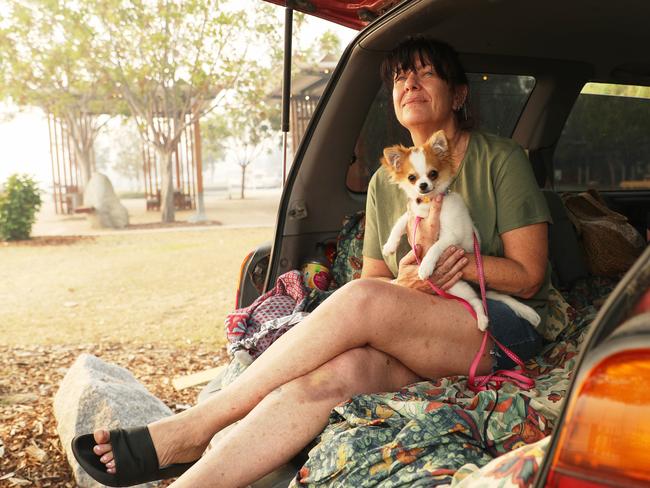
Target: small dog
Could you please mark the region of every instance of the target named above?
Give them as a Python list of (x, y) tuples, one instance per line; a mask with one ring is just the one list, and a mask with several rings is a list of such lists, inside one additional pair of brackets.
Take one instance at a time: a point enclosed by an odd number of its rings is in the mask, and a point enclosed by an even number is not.
[[(432, 202), (437, 195), (446, 193), (454, 175), (448, 141), (442, 129), (433, 134), (424, 145), (409, 148), (399, 145), (386, 148), (381, 162), (387, 169), (392, 179), (408, 196), (410, 209), (413, 214), (423, 218), (428, 215)], [(418, 271), (419, 279), (426, 280), (431, 275), (442, 252), (451, 245), (458, 246), (469, 252), (474, 252), (473, 234), (478, 235), (463, 199), (458, 193), (450, 193), (443, 198), (440, 216), (439, 239), (431, 247), (421, 261)], [(487, 329), (488, 319), (484, 311), (481, 299), (470, 285), (462, 280), (449, 289), (449, 293), (463, 298), (470, 304), (477, 314), (478, 328), (482, 331)], [(541, 317), (532, 308), (507, 295), (493, 291), (487, 291), (487, 297), (505, 303), (519, 316), (538, 326)], [(396, 250), (402, 235), (406, 232), (409, 214), (408, 209), (394, 225), (382, 251), (386, 255), (393, 254)]]

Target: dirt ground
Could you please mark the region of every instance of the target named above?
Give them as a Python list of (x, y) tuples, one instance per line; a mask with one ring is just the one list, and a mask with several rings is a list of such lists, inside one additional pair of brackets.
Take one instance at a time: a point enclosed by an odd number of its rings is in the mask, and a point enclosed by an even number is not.
[(133, 226), (123, 231), (93, 230), (83, 216), (56, 216), (51, 205), (45, 205), (33, 230), (34, 240), (22, 243), (0, 243), (0, 477), (0, 486), (75, 486), (56, 432), (56, 424), (52, 411), (52, 400), (67, 369), (81, 352), (88, 352), (128, 369), (155, 395), (177, 413), (195, 403), (200, 387), (177, 391), (171, 385), (171, 378), (211, 368), (226, 361), (223, 319), (233, 309), (240, 264), (248, 250), (272, 238), (279, 197), (277, 193), (253, 196), (245, 201), (212, 199), (205, 202), (208, 222), (192, 225), (187, 220), (193, 212), (178, 213), (179, 223), (169, 226), (158, 226), (159, 214), (145, 212), (143, 201), (125, 201)]
[(56, 430), (56, 422), (53, 415), (52, 400), (65, 373), (77, 357), (84, 352), (96, 355), (105, 361), (125, 367), (153, 394), (159, 398), (176, 414), (194, 404), (201, 387), (192, 387), (177, 392), (172, 385), (171, 378), (204, 370), (226, 361), (225, 352), (205, 345), (177, 346), (164, 343), (128, 344), (123, 343), (112, 343), (67, 345), (53, 344), (46, 346), (0, 346), (0, 367), (3, 371), (0, 382), (0, 487), (22, 486), (59, 488), (76, 486)]

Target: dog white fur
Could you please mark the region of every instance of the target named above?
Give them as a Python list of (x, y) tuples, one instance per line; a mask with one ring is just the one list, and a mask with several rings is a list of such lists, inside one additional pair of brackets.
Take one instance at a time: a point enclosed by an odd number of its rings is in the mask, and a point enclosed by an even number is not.
[[(385, 166), (394, 182), (407, 194), (409, 201), (408, 205), (412, 213), (423, 218), (428, 215), (433, 199), (439, 194), (445, 194), (454, 176), (448, 141), (443, 130), (433, 134), (424, 145), (407, 148), (399, 145), (386, 148), (381, 163)], [(422, 259), (418, 271), (420, 279), (425, 280), (430, 277), (434, 270), (437, 262), (444, 250), (453, 245), (462, 248), (469, 253), (474, 251), (473, 235), (478, 236), (467, 207), (462, 197), (456, 193), (450, 193), (443, 198), (440, 216), (439, 239), (433, 244)], [(483, 309), (482, 300), (468, 283), (460, 280), (447, 291), (466, 300), (476, 312), (479, 330), (484, 331), (488, 325), (488, 318)], [(488, 290), (486, 297), (505, 303), (517, 315), (535, 325), (539, 324), (540, 318), (534, 309), (505, 294)], [(408, 209), (394, 225), (382, 250), (385, 255), (394, 254), (402, 236), (406, 232), (409, 215)]]

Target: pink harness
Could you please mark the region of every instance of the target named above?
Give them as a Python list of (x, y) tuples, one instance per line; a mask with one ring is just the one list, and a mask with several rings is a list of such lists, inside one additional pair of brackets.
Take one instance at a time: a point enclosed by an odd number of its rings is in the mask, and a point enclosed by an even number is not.
[[(475, 392), (487, 390), (491, 387), (498, 390), (503, 383), (509, 381), (526, 390), (533, 388), (535, 384), (534, 380), (522, 373), (509, 370), (499, 370), (484, 376), (476, 376), (476, 372), (487, 345), (488, 337), (514, 362), (523, 370), (524, 362), (513, 352), (494, 338), (494, 337), (487, 329), (483, 336), (482, 343), (470, 366), (468, 382), (468, 387)], [(485, 280), (479, 244), (476, 235), (474, 235), (474, 249), (484, 311), (488, 315), (485, 286)], [(476, 313), (469, 303), (462, 298), (446, 292), (435, 285), (431, 280), (427, 278), (427, 282), (434, 292), (443, 298), (456, 300), (465, 307), (475, 320), (477, 319)], [(416, 233), (422, 217), (416, 216), (412, 242), (413, 250), (419, 266), (420, 260), (415, 251)]]

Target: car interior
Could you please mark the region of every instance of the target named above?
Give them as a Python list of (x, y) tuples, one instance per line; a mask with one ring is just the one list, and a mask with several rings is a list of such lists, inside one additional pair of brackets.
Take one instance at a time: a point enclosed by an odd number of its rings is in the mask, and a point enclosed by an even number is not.
[[(410, 145), (409, 137), (396, 123), (388, 94), (382, 86), (378, 73), (379, 65), (387, 51), (408, 35), (421, 34), (444, 40), (456, 48), (471, 79), (470, 103), (478, 114), (478, 128), (512, 137), (526, 149), (541, 187), (555, 190), (553, 160), (566, 120), (586, 82), (650, 85), (650, 62), (647, 55), (648, 35), (644, 25), (648, 8), (642, 2), (622, 1), (611, 12), (586, 0), (571, 2), (548, 1), (540, 3), (499, 0), (487, 2), (478, 0), (422, 0), (408, 2), (372, 24), (347, 48), (302, 140), (290, 172), (281, 204), (268, 283), (284, 272), (300, 267), (302, 261), (314, 253), (318, 244), (335, 238), (345, 216), (364, 208), (365, 193), (356, 187), (352, 190), (345, 184), (351, 161), (360, 138), (366, 141), (367, 175), (376, 169), (382, 148), (399, 142)], [(609, 205), (629, 218), (632, 224), (645, 235), (650, 192), (646, 190), (602, 192)], [(509, 96), (496, 80), (505, 77), (505, 84), (524, 86)], [(618, 9), (627, 11), (623, 19), (612, 23), (612, 17)], [(646, 157), (650, 150), (646, 142), (642, 142)]]

